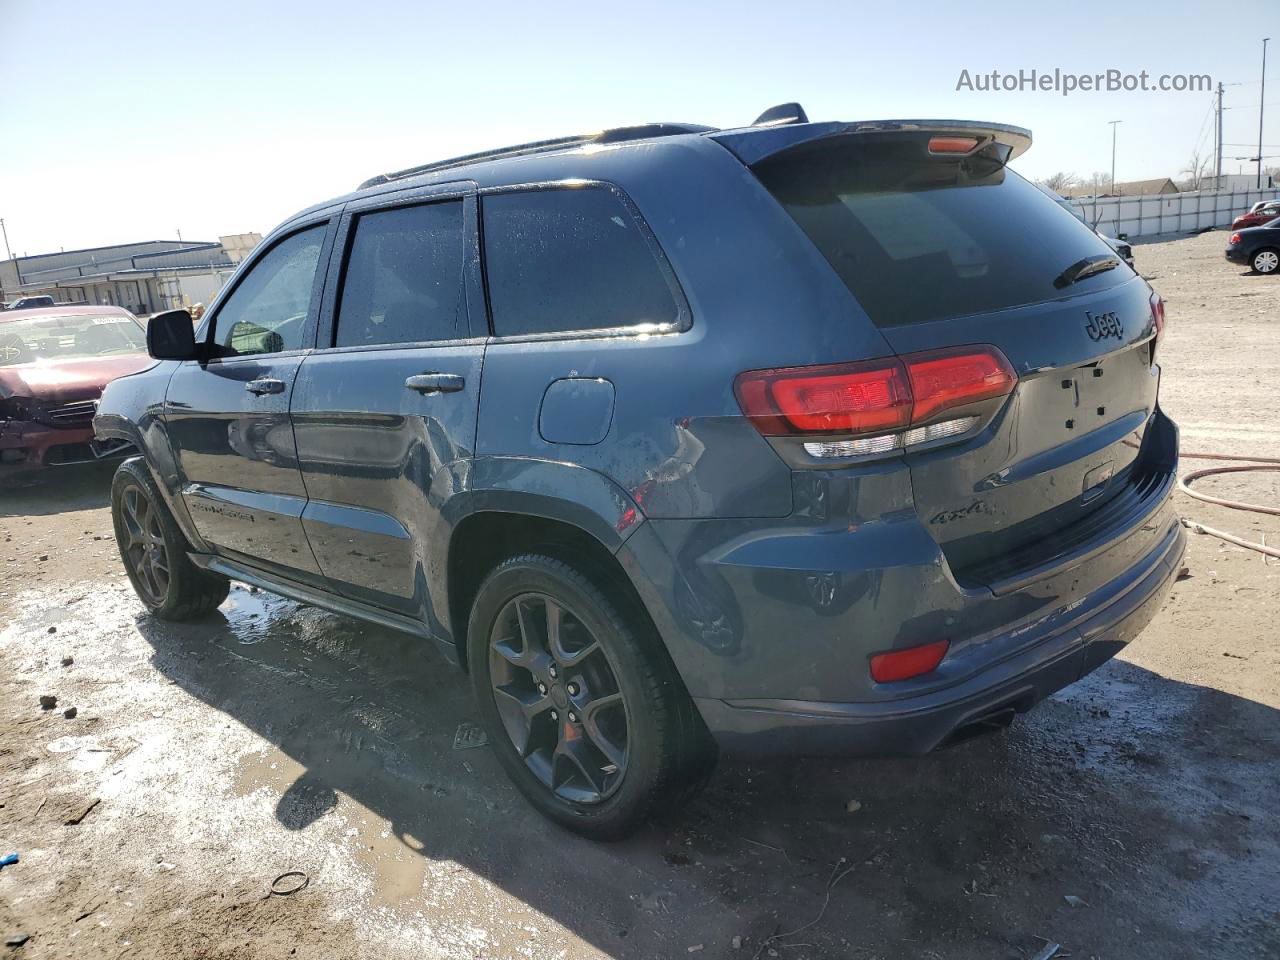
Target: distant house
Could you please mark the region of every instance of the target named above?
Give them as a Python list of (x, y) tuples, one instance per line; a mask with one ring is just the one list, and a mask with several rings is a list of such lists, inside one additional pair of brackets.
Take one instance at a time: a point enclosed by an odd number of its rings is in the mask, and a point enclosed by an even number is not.
[[(1116, 183), (1113, 191), (1108, 183), (1096, 196), (1151, 196), (1167, 194), (1175, 194), (1181, 192), (1175, 182), (1170, 178), (1160, 178)], [(1080, 185), (1069, 189), (1063, 195), (1075, 197), (1087, 197), (1095, 195), (1095, 188), (1090, 185)]]
[(22, 296), (49, 295), (58, 303), (118, 305), (140, 315), (209, 301), (243, 259), (262, 238), (254, 233), (222, 237), (219, 242), (151, 241), (21, 257), (0, 261), (0, 300), (11, 300)]

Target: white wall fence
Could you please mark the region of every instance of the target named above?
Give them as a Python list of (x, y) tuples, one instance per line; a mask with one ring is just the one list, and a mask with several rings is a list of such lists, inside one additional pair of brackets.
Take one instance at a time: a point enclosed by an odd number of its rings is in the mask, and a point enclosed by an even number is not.
[(1258, 200), (1280, 199), (1280, 186), (1249, 190), (1194, 192), (1148, 196), (1092, 198), (1069, 198), (1072, 205), (1101, 233), (1112, 236), (1133, 238), (1169, 233), (1191, 233), (1214, 227), (1227, 227), (1235, 217), (1245, 212)]

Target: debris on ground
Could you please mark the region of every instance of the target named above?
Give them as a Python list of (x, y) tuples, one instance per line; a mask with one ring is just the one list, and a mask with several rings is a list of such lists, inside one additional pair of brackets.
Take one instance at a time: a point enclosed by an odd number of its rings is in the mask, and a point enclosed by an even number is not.
[(77, 715), (78, 711), (77, 707), (73, 706), (63, 711), (63, 715), (65, 719), (74, 719)]
[(7, 937), (4, 944), (9, 947), (20, 947), (30, 940), (30, 935), (23, 933), (16, 933)]
[(741, 949), (742, 943), (742, 936), (733, 936), (731, 943), (732, 949), (736, 950)]
[(57, 631), (57, 625), (52, 625), (48, 627), (47, 632), (49, 634), (55, 634)]
[(16, 852), (0, 857), (0, 868), (18, 863), (20, 858)]
[(1086, 901), (1079, 897), (1074, 895), (1067, 895), (1063, 897), (1067, 905), (1073, 908), (1079, 908), (1088, 907), (1089, 905)]
[(39, 704), (42, 710), (52, 710), (57, 704), (57, 697), (52, 695), (41, 695), (39, 698)]
[(480, 726), (466, 721), (457, 726), (453, 743), (453, 750), (463, 750), (486, 746), (488, 742), (486, 733)]
[(309, 876), (301, 871), (288, 871), (279, 875), (271, 884), (270, 893), (276, 896), (289, 896), (302, 890), (309, 885)]
[(1052, 942), (1048, 942), (1045, 947), (1031, 958), (1031, 960), (1053, 960), (1058, 954), (1061, 949), (1060, 943)]
[(71, 656), (64, 656), (61, 661), (61, 665), (64, 667), (70, 667), (74, 662), (74, 658)]
[(846, 812), (851, 813), (856, 813), (862, 809), (862, 804), (860, 800), (852, 799), (846, 803)]
[(96, 806), (101, 802), (99, 798), (94, 798), (80, 813), (64, 821), (64, 825), (68, 826), (79, 825)]

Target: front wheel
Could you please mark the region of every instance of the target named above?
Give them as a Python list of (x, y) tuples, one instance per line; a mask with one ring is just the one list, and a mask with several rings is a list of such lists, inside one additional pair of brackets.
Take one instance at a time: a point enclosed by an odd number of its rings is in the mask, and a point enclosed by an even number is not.
[(1251, 259), (1251, 266), (1254, 271), (1260, 274), (1272, 274), (1280, 270), (1280, 251), (1272, 249), (1263, 249), (1254, 253)]
[(113, 479), (111, 495), (112, 517), (118, 548), (128, 576), (139, 598), (150, 612), (161, 619), (179, 621), (195, 619), (212, 611), (227, 597), (230, 585), (228, 579), (198, 568), (189, 559), (187, 541), (172, 517), (144, 461), (133, 457), (120, 465)]
[(596, 840), (618, 839), (632, 832), (660, 808), (681, 801), (703, 780), (715, 761), (710, 739), (660, 642), (644, 619), (572, 566), (547, 556), (527, 555), (506, 560), (480, 585), (468, 626), (468, 662), (481, 717), (503, 768), (532, 805), (549, 818), (575, 832)]

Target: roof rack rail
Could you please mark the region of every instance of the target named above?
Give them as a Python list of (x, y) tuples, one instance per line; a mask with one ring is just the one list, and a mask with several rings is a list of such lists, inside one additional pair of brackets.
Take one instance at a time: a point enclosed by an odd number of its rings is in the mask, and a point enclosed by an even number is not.
[(704, 125), (684, 123), (652, 123), (609, 129), (595, 133), (555, 138), (493, 149), (429, 163), (394, 172), (376, 175), (361, 183), (357, 189), (364, 189), (402, 179), (482, 161), (504, 159), (594, 144), (606, 144), (666, 136), (712, 132), (717, 128)]

